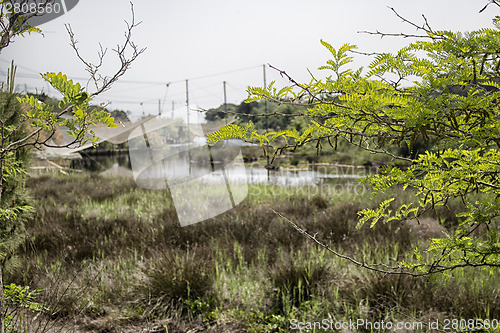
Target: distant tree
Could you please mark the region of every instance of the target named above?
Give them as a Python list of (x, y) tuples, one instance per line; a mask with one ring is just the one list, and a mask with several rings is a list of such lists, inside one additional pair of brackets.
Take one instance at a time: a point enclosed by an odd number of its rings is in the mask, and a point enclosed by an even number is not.
[(238, 114), (242, 120), (247, 121), (249, 121), (249, 119), (244, 118), (245, 116), (251, 114), (254, 109), (258, 108), (259, 103), (256, 101), (252, 102), (244, 102), (239, 105), (237, 110)]
[(231, 117), (231, 113), (235, 113), (234, 112), (236, 108), (236, 105), (232, 104), (223, 104), (216, 108), (210, 109), (206, 111), (205, 118), (208, 121), (216, 121), (225, 119)]
[[(452, 199), (459, 198), (467, 209), (456, 216), (460, 222), (446, 237), (430, 240), (426, 251), (415, 250), (415, 261), (399, 263), (392, 267), (368, 263), (341, 255), (295, 224), (293, 225), (313, 240), (335, 254), (366, 268), (392, 274), (422, 275), (447, 271), (462, 267), (500, 267), (500, 239), (499, 231), (500, 209), (500, 35), (500, 15), (493, 18), (493, 27), (465, 33), (433, 30), (425, 19), (421, 26), (394, 13), (417, 30), (417, 34), (395, 34), (373, 33), (382, 36), (398, 36), (417, 39), (395, 53), (377, 53), (363, 54), (373, 59), (367, 69), (350, 67), (354, 56), (362, 54), (355, 45), (346, 44), (336, 49), (325, 41), (320, 41), (333, 57), (320, 70), (329, 71), (329, 76), (324, 80), (313, 79), (308, 83), (299, 83), (282, 70), (280, 74), (289, 79), (291, 85), (279, 90), (272, 86), (249, 88), (249, 103), (262, 100), (308, 108), (300, 117), (307, 120), (307, 126), (260, 134), (252, 123), (242, 126), (230, 124), (209, 136), (209, 142), (214, 143), (221, 139), (236, 138), (250, 141), (257, 140), (264, 146), (272, 146), (275, 150), (313, 144), (319, 152), (325, 144), (335, 147), (338, 141), (342, 140), (376, 154), (385, 154), (406, 164), (408, 168), (384, 167), (380, 173), (368, 176), (366, 180), (375, 194), (389, 191), (395, 187), (415, 190), (419, 204), (406, 203), (396, 208), (392, 207), (394, 198), (381, 202), (377, 209), (360, 210), (358, 228), (368, 222), (372, 228), (378, 223), (418, 218), (428, 211), (447, 204)], [(416, 145), (427, 146), (431, 141), (437, 144), (431, 149), (416, 150)], [(395, 152), (388, 149), (395, 145), (408, 147)], [(495, 0), (489, 3), (500, 6)]]
[(266, 106), (265, 102), (252, 101), (254, 102), (242, 102), (234, 111), (226, 112), (223, 110), (218, 111), (222, 114), (231, 114), (236, 117), (236, 124), (243, 126), (248, 122), (252, 122), (255, 129), (257, 130), (264, 131), (268, 129), (272, 129), (276, 130), (289, 128), (294, 123), (294, 119), (293, 115), (300, 113), (303, 108), (291, 105), (277, 105), (275, 104)]
[(110, 115), (114, 118), (115, 122), (121, 122), (123, 123), (130, 122), (130, 120), (126, 112), (122, 110), (114, 110), (110, 112)]
[(286, 129), (294, 123), (293, 115), (299, 113), (302, 108), (294, 105), (278, 105), (274, 104), (269, 106), (270, 112), (266, 107), (264, 102), (252, 101), (254, 102), (243, 102), (239, 105), (229, 104), (225, 106), (223, 104), (217, 108), (207, 110), (204, 118), (208, 121), (213, 121), (222, 120), (231, 117), (236, 119), (235, 123), (239, 125), (243, 125), (251, 121), (253, 124), (256, 130), (264, 131), (267, 129), (272, 129), (277, 130), (282, 129)]
[[(95, 92), (87, 92), (79, 83), (75, 83), (61, 73), (46, 73), (41, 75), (50, 85), (61, 93), (63, 97), (58, 103), (57, 108), (45, 102), (48, 98), (43, 95), (38, 96), (30, 95), (19, 97), (14, 90), (15, 65), (10, 66), (8, 82), (0, 88), (0, 295), (0, 333), (5, 332), (5, 304), (3, 278), (3, 268), (13, 249), (22, 237), (23, 220), (30, 209), (29, 203), (23, 195), (26, 154), (30, 148), (40, 148), (44, 146), (54, 146), (51, 141), (59, 126), (65, 126), (73, 140), (64, 147), (75, 147), (88, 141), (97, 142), (97, 138), (92, 136), (92, 132), (89, 128), (92, 124), (103, 123), (111, 127), (116, 126), (111, 115), (102, 108), (89, 107), (93, 97), (106, 91), (126, 72), (130, 65), (144, 50), (137, 47), (131, 40), (132, 31), (136, 26), (132, 4), (132, 22), (128, 23), (125, 35), (125, 42), (114, 49), (121, 65), (117, 71), (110, 76), (100, 74), (106, 52), (101, 48), (97, 65), (85, 60), (80, 54), (74, 34), (69, 25), (66, 26), (72, 46), (77, 56), (83, 63), (95, 88)], [(34, 32), (42, 31), (28, 24), (28, 20), (35, 15), (41, 15), (37, 12), (24, 12), (15, 10), (23, 7), (15, 6), (19, 1), (5, 0), (0, 2), (1, 6), (0, 17), (0, 53), (16, 38)], [(49, 4), (51, 0), (47, 0), (40, 3), (39, 9)]]

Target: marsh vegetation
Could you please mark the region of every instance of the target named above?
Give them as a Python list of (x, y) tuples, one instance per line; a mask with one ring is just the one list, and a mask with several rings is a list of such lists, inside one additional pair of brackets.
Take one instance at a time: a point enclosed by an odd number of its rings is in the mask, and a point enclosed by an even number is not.
[[(383, 263), (391, 263), (413, 257), (415, 246), (425, 244), (430, 237), (440, 237), (457, 223), (455, 213), (463, 209), (460, 202), (450, 202), (448, 208), (429, 214), (419, 221), (397, 222), (356, 229), (357, 212), (378, 202), (367, 193), (342, 193), (323, 195), (316, 186), (287, 188), (268, 185), (251, 186), (248, 198), (235, 209), (204, 222), (181, 228), (168, 192), (142, 190), (129, 178), (110, 178), (87, 174), (64, 176), (42, 176), (29, 179), (28, 185), (35, 203), (35, 211), (26, 225), (27, 240), (5, 271), (5, 282), (42, 290), (36, 301), (51, 305), (51, 311), (39, 315), (35, 321), (56, 322), (61, 331), (95, 332), (186, 332), (193, 330), (211, 332), (286, 332), (291, 330), (291, 319), (303, 322), (320, 320), (347, 321), (361, 318), (374, 321), (420, 321), (425, 323), (439, 318), (500, 319), (500, 291), (498, 287), (498, 269), (457, 269), (449, 273), (424, 277), (379, 274), (353, 265), (316, 246), (270, 210), (274, 209), (312, 233), (334, 249), (360, 260)], [(414, 196), (411, 191), (396, 190), (397, 203), (411, 201)]]

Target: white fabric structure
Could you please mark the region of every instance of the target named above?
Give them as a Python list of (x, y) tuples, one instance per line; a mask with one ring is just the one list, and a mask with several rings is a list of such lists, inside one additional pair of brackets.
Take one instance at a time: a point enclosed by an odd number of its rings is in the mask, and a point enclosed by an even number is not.
[[(158, 118), (153, 121), (149, 121), (156, 117), (154, 116), (147, 116), (134, 123), (118, 123), (117, 127), (111, 128), (104, 125), (92, 126), (90, 128), (95, 134), (95, 136), (99, 138), (98, 143), (106, 141), (116, 145), (127, 142), (131, 138), (142, 135), (141, 131), (133, 131), (148, 121), (148, 130), (152, 131), (156, 131), (160, 129), (169, 127), (186, 128), (187, 126), (182, 119), (174, 119)], [(83, 145), (67, 148), (62, 148), (44, 147), (38, 156), (43, 159), (50, 158), (81, 158), (78, 152), (86, 149), (92, 147), (92, 143), (87, 143)], [(220, 122), (205, 124), (194, 124), (189, 127), (190, 132), (193, 137), (203, 137), (208, 133), (214, 132), (226, 124), (225, 120)], [(64, 128), (60, 128), (60, 132), (63, 134), (62, 137), (58, 137), (56, 141), (52, 140), (49, 144), (54, 146), (56, 145), (63, 146), (73, 142), (73, 137), (66, 134), (67, 130)], [(234, 122), (233, 119), (228, 123)]]

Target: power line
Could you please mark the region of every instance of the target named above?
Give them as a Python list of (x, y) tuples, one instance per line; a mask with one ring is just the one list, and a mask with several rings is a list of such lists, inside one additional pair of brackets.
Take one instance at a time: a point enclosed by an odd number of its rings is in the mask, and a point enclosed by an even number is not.
[[(128, 88), (120, 90), (114, 89), (104, 95), (95, 97), (95, 102), (103, 102), (116, 105), (129, 105), (133, 108), (140, 105), (144, 113), (145, 111), (144, 107), (150, 109), (153, 105), (157, 105), (159, 114), (163, 113), (165, 107), (165, 103), (169, 102), (183, 104), (187, 102), (187, 97), (185, 101), (178, 98), (182, 93), (176, 89), (172, 92), (171, 88), (172, 84), (184, 82), (187, 90), (187, 81), (194, 86), (189, 89), (190, 96), (188, 98), (198, 106), (217, 103), (220, 103), (222, 96), (215, 87), (219, 87), (220, 83), (213, 83), (212, 81), (208, 84), (197, 84), (196, 80), (198, 80), (232, 74), (261, 68), (262, 65), (243, 68), (204, 75), (197, 76), (187, 80), (176, 80), (168, 82), (129, 80), (119, 80), (116, 84), (133, 84), (141, 86), (133, 88)], [(163, 99), (156, 97), (152, 99), (149, 95), (141, 100), (140, 94), (119, 94), (123, 92), (135, 91), (148, 89), (154, 93), (160, 86), (164, 87)], [(30, 68), (22, 66), (15, 65), (23, 71), (16, 74), (21, 78), (41, 80), (45, 82), (38, 72)], [(241, 96), (237, 97), (226, 96), (226, 86), (234, 92), (234, 90), (239, 90), (243, 93), (247, 86), (236, 85), (224, 79), (224, 102), (227, 103), (229, 99), (245, 99)], [(69, 78), (76, 80), (84, 80), (88, 82), (88, 78), (74, 77)], [(0, 62), (11, 63), (5, 60), (0, 59)], [(125, 97), (133, 97), (129, 99)], [(236, 88), (239, 86), (241, 89)], [(27, 86), (25, 85), (25, 91)]]
[[(189, 81), (219, 76), (229, 74), (245, 71), (257, 68), (261, 66), (254, 66), (232, 70), (204, 75), (196, 77), (188, 78)], [(185, 82), (186, 78), (167, 82), (151, 81), (127, 80), (122, 80), (116, 81), (119, 83), (134, 84), (157, 85), (162, 85), (176, 83)], [(40, 75), (37, 71), (24, 67), (25, 66), (16, 65), (17, 67), (28, 71), (35, 74), (17, 73), (16, 76), (24, 78), (30, 78), (41, 79)], [(88, 81), (90, 79), (87, 77), (71, 77), (71, 79)], [(10, 62), (0, 58), (0, 61), (7, 63), (11, 63)]]
[[(16, 67), (19, 68), (26, 70), (33, 73), (37, 74), (37, 78), (40, 78), (40, 76), (38, 72), (32, 69), (19, 65), (15, 64)], [(3, 60), (5, 59), (0, 59), (0, 61), (6, 63), (11, 64), (11, 61)]]

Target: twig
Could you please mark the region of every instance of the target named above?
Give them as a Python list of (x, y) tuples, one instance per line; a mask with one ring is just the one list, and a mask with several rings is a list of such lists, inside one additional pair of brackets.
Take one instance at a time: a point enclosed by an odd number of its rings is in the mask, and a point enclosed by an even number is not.
[[(145, 52), (146, 48), (139, 48), (132, 40), (132, 33), (135, 28), (141, 24), (141, 22), (135, 23), (135, 14), (132, 2), (130, 2), (132, 18), (130, 23), (125, 21), (127, 28), (125, 34), (125, 42), (121, 45), (117, 45), (115, 49), (111, 49), (116, 53), (120, 62), (120, 67), (113, 76), (102, 75), (100, 71), (104, 61), (107, 51), (100, 43), (99, 46), (100, 50), (98, 53), (98, 62), (94, 64), (84, 58), (81, 54), (78, 47), (78, 40), (76, 40), (74, 32), (69, 24), (65, 25), (67, 31), (70, 38), (70, 44), (79, 60), (85, 65), (87, 71), (90, 75), (89, 82), (92, 81), (95, 87), (96, 91), (90, 94), (90, 97), (94, 97), (108, 90), (120, 77), (124, 75), (138, 56)], [(129, 56), (125, 55), (129, 49), (133, 53)]]
[[(442, 258), (435, 261), (430, 265), (424, 265), (424, 264), (415, 266), (415, 268), (429, 267), (428, 271), (421, 273), (414, 273), (409, 271), (405, 271), (403, 266), (391, 267), (384, 264), (366, 264), (365, 262), (361, 262), (351, 257), (342, 254), (334, 250), (326, 244), (317, 239), (317, 235), (312, 235), (292, 221), (281, 214), (270, 208), (271, 211), (294, 227), (299, 232), (307, 237), (318, 245), (341, 259), (347, 260), (359, 267), (388, 275), (406, 275), (416, 277), (428, 276), (437, 273), (442, 273), (448, 271), (452, 271), (459, 268), (471, 267), (475, 268), (482, 267), (500, 268), (500, 264), (482, 262), (484, 263), (476, 263), (466, 262), (449, 266), (438, 265), (445, 257), (445, 250), (444, 248)], [(383, 266), (388, 269), (379, 269), (374, 266)]]
[[(351, 257), (342, 254), (334, 250), (330, 247), (324, 243), (317, 239), (316, 234), (312, 235), (300, 227), (292, 221), (281, 214), (270, 208), (271, 211), (294, 227), (297, 231), (304, 235), (311, 240), (331, 253), (338, 257), (349, 261), (357, 266), (371, 270), (379, 273), (396, 275), (402, 274), (411, 275), (415, 276), (416, 274), (408, 272), (403, 271), (403, 267), (387, 267), (392, 270), (384, 270), (374, 267), (363, 262), (358, 261)], [(395, 271), (399, 269), (401, 271)]]
[(490, 0), (490, 2), (483, 7), (479, 12), (480, 13), (482, 13), (490, 4), (494, 4), (500, 7), (500, 3), (496, 0)]
[(405, 23), (409, 24), (411, 26), (415, 27), (417, 31), (422, 31), (426, 33), (421, 35), (417, 34), (397, 33), (387, 33), (381, 32), (377, 30), (375, 32), (367, 31), (358, 31), (358, 33), (361, 33), (373, 35), (378, 35), (382, 37), (391, 37), (414, 38), (422, 38), (439, 39), (443, 39), (446, 37), (435, 33), (432, 29), (426, 17), (423, 14), (422, 16), (424, 20), (424, 24), (421, 26), (407, 19), (398, 13), (393, 7), (388, 7), (393, 11), (395, 15), (399, 18)]

